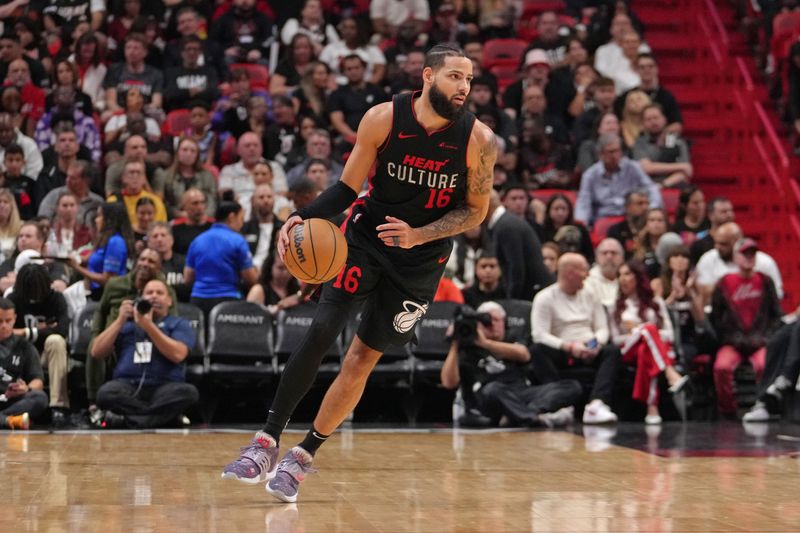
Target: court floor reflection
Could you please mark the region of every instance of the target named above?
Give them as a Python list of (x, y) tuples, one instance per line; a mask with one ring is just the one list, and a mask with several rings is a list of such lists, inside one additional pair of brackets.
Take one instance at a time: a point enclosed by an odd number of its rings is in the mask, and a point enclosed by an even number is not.
[[(7, 512), (0, 513), (0, 531), (201, 531), (330, 532), (649, 531), (791, 531), (800, 523), (800, 504), (794, 494), (800, 480), (800, 463), (785, 453), (764, 457), (701, 457), (658, 453), (668, 443), (692, 440), (686, 435), (668, 436), (675, 432), (691, 433), (691, 428), (664, 427), (658, 435), (642, 426), (621, 425), (616, 428), (577, 428), (575, 432), (344, 432), (333, 437), (319, 453), (315, 464), (321, 471), (304, 482), (298, 505), (284, 505), (271, 500), (261, 485), (251, 486), (219, 480), (220, 468), (249, 436), (245, 434), (215, 432), (0, 434), (0, 466)], [(643, 449), (619, 446), (621, 440), (631, 440), (636, 433)], [(752, 444), (759, 438), (769, 447), (770, 436), (754, 437), (742, 434)], [(697, 428), (711, 436), (729, 431)], [(300, 435), (287, 434), (284, 444), (291, 445)]]

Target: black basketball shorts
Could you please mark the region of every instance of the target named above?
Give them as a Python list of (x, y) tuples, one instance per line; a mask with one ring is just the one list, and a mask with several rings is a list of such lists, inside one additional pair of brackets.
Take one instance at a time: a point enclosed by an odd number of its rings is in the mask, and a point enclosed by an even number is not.
[[(401, 346), (409, 342), (412, 338), (415, 324), (423, 317), (432, 302), (447, 261), (447, 256), (412, 266), (393, 265), (375, 249), (376, 245), (365, 236), (348, 228), (346, 232), (348, 244), (348, 258), (344, 267), (335, 278), (325, 283), (322, 289), (320, 304), (332, 304), (342, 309), (342, 313), (349, 313), (353, 306), (363, 302), (362, 316), (357, 335), (369, 347), (382, 352), (390, 345)], [(404, 252), (413, 254), (413, 248)]]

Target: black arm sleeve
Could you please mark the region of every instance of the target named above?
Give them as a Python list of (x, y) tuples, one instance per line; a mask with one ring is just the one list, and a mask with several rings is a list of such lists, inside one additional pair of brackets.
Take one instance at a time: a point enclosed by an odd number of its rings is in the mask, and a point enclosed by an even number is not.
[(356, 199), (358, 195), (354, 190), (344, 183), (339, 181), (319, 195), (312, 203), (296, 212), (302, 219), (317, 218), (328, 218), (340, 214), (352, 204)]

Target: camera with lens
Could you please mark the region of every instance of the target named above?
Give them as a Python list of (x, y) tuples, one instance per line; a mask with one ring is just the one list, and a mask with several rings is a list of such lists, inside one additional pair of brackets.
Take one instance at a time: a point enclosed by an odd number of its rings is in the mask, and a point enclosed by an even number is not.
[(492, 316), (488, 313), (479, 313), (469, 306), (463, 305), (456, 310), (454, 317), (454, 323), (453, 338), (458, 341), (461, 346), (466, 347), (474, 346), (477, 335), (477, 327), (479, 323), (485, 326), (491, 326), (492, 322)]
[(141, 298), (136, 298), (133, 303), (136, 310), (140, 315), (144, 315), (148, 313), (152, 310), (152, 303), (145, 299)]

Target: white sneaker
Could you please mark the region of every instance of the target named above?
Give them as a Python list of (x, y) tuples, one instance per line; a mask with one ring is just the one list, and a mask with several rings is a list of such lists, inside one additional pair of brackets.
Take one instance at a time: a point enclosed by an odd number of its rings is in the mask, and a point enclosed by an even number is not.
[(608, 405), (598, 399), (596, 399), (586, 405), (583, 416), (583, 424), (599, 424), (614, 423), (618, 420), (617, 415), (613, 413)]
[(543, 413), (538, 416), (540, 422), (549, 428), (562, 426), (566, 426), (574, 422), (574, 406), (569, 406), (557, 410), (556, 412)]
[(661, 425), (662, 423), (662, 417), (659, 415), (647, 415), (644, 420), (645, 424), (648, 425)]
[(768, 422), (772, 417), (764, 404), (758, 401), (749, 411), (744, 414), (742, 418), (743, 422)]

